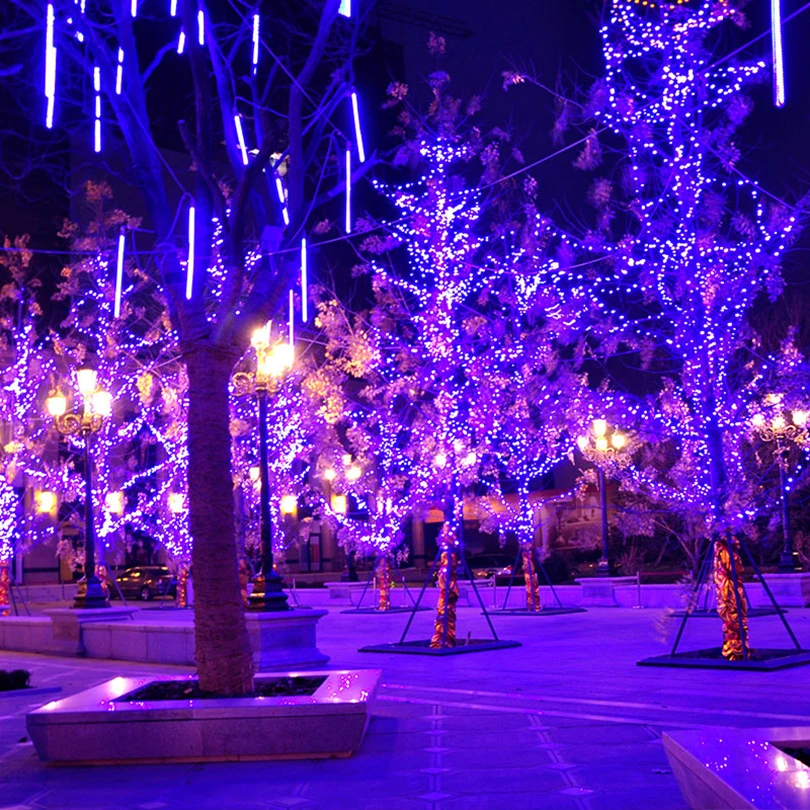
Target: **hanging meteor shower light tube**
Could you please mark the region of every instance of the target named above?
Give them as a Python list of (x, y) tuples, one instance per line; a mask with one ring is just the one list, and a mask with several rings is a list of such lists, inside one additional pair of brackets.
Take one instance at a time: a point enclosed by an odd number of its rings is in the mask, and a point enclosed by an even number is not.
[(197, 14), (198, 36), (198, 42), (200, 46), (204, 46), (205, 42), (205, 37), (204, 33), (205, 29), (205, 24), (204, 11), (200, 9)]
[(350, 18), (352, 14), (352, 0), (341, 0), (338, 13), (345, 17)]
[(100, 68), (94, 65), (93, 72), (93, 82), (95, 95), (94, 98), (94, 112), (95, 116), (94, 125), (94, 151), (98, 154), (101, 150), (101, 99), (100, 92), (101, 88), (100, 77)]
[(177, 14), (177, 0), (170, 0), (170, 16), (174, 18)]
[(114, 304), (114, 317), (119, 319), (121, 312), (121, 305), (123, 277), (124, 256), (125, 248), (125, 230), (122, 228), (119, 235), (116, 271), (115, 297)]
[(185, 41), (186, 39), (184, 31), (183, 32), (182, 28), (179, 34), (177, 49), (177, 53), (181, 55), (184, 53)]
[(347, 146), (345, 154), (346, 187), (345, 202), (345, 231), (350, 234), (352, 227), (351, 204), (351, 149)]
[(53, 126), (53, 121), (55, 101), (55, 86), (57, 53), (54, 43), (54, 8), (53, 4), (48, 4), (46, 16), (46, 38), (45, 61), (45, 72), (44, 93), (47, 101), (46, 116), (46, 127), (50, 130)]
[(254, 13), (253, 18), (252, 43), (252, 74), (256, 76), (259, 54), (259, 38), (260, 16), (258, 13)]
[(282, 216), (285, 226), (290, 224), (289, 214), (286, 203), (286, 197), (282, 181), (280, 177), (276, 174), (275, 183), (277, 192), (282, 209)]
[(195, 256), (195, 208), (193, 205), (189, 207), (188, 220), (188, 244), (187, 267), (186, 290), (186, 299), (190, 300), (192, 296)]
[(118, 50), (118, 63), (116, 71), (116, 80), (115, 91), (116, 95), (120, 95), (122, 90), (123, 68), (124, 53), (123, 49), (119, 47)]
[(133, 19), (137, 16), (138, 4), (138, 0), (131, 0), (131, 15)]
[(364, 144), (360, 122), (358, 101), (357, 92), (353, 90), (351, 93), (351, 100), (353, 115), (355, 133), (358, 155), (360, 163), (365, 163), (365, 153)]
[(783, 53), (782, 30), (781, 0), (771, 0), (771, 24), (773, 67), (774, 101), (775, 106), (780, 107), (784, 106), (786, 98), (785, 85)]
[(234, 116), (234, 120), (238, 144), (241, 152), (243, 164), (246, 166), (248, 165), (248, 154), (246, 146), (241, 122), (241, 118), (237, 112)]
[(289, 342), (290, 346), (294, 346), (294, 293), (292, 289), (289, 292)]
[(307, 241), (304, 236), (301, 241), (301, 286), (302, 308), (302, 322), (305, 323), (308, 321), (308, 283), (307, 252)]

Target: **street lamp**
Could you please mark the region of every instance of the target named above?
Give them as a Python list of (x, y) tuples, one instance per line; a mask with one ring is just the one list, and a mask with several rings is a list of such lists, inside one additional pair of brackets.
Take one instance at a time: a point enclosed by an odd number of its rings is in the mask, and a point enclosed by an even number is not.
[(808, 424), (810, 416), (807, 411), (783, 409), (781, 405), (781, 395), (775, 394), (766, 398), (766, 405), (777, 406), (769, 420), (763, 412), (755, 414), (751, 421), (755, 431), (765, 443), (775, 443), (780, 486), (783, 546), (778, 565), (778, 573), (791, 573), (801, 571), (798, 553), (793, 547), (789, 521), (789, 512), (787, 476), (791, 443), (804, 446), (808, 439)]
[(255, 394), (258, 404), (259, 438), (260, 527), (262, 562), (261, 572), (256, 579), (254, 589), (249, 598), (248, 609), (252, 611), (279, 611), (288, 610), (287, 597), (283, 590), (283, 579), (274, 569), (273, 561), (272, 528), (270, 506), (267, 423), (268, 413), (268, 393), (276, 395), (287, 372), (292, 366), (294, 358), (294, 347), (290, 344), (270, 343), (270, 322), (254, 332), (251, 342), (256, 352), (256, 372), (237, 372), (233, 378), (236, 395)]
[(95, 548), (96, 540), (93, 510), (91, 436), (99, 432), (112, 411), (112, 395), (98, 387), (96, 370), (81, 367), (75, 375), (82, 400), (82, 409), (79, 414), (68, 410), (68, 401), (66, 396), (57, 391), (46, 399), (46, 408), (60, 434), (68, 436), (80, 434), (84, 441), (85, 524), (85, 577), (79, 583), (79, 589), (74, 602), (74, 608), (100, 608), (109, 607), (108, 598), (95, 571)]
[(581, 436), (577, 439), (578, 448), (588, 460), (593, 462), (597, 469), (600, 499), (602, 544), (601, 557), (597, 565), (596, 576), (610, 576), (613, 572), (609, 555), (606, 481), (602, 464), (608, 461), (623, 466), (629, 465), (630, 459), (623, 451), (627, 444), (627, 437), (616, 429), (611, 429), (605, 419), (594, 419), (589, 434)]

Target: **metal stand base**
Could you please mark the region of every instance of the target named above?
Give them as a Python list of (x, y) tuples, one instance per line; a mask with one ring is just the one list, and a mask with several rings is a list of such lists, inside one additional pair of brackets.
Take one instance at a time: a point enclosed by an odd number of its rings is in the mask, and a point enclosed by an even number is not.
[(489, 639), (461, 639), (455, 647), (434, 648), (430, 647), (430, 640), (422, 640), (366, 646), (358, 650), (361, 652), (387, 653), (434, 656), (449, 656), (503, 649), (521, 647), (520, 642)]
[(498, 615), (507, 615), (537, 617), (546, 616), (552, 616), (587, 612), (586, 608), (574, 607), (544, 607), (537, 611), (532, 611), (525, 608), (502, 608), (492, 609), (490, 613)]
[(73, 607), (76, 609), (91, 609), (110, 608), (110, 603), (106, 593), (102, 590), (100, 580), (96, 579), (88, 583), (84, 580), (80, 580), (78, 591), (74, 601)]
[(259, 576), (255, 581), (255, 588), (248, 598), (247, 610), (251, 612), (278, 612), (290, 610), (287, 594), (283, 591), (283, 579), (276, 572), (265, 577)]
[[(711, 618), (718, 619), (719, 615), (716, 609), (696, 609), (690, 613), (686, 610), (679, 610), (667, 615), (671, 618), (683, 618), (687, 616), (691, 618)], [(753, 618), (774, 615), (784, 614), (790, 611), (783, 608), (752, 608), (748, 607), (747, 614), (749, 618)]]
[[(342, 614), (355, 614), (378, 615), (394, 614), (411, 613), (415, 612), (413, 607), (394, 607), (383, 610), (376, 608), (352, 608), (339, 611)], [(432, 609), (425, 607), (416, 608), (416, 612), (422, 612), (429, 611)]]
[(761, 671), (772, 671), (810, 664), (810, 651), (791, 649), (766, 649), (752, 650), (751, 657), (745, 660), (729, 661), (722, 657), (721, 648), (717, 647), (667, 655), (656, 656), (638, 661), (637, 665), (646, 666)]

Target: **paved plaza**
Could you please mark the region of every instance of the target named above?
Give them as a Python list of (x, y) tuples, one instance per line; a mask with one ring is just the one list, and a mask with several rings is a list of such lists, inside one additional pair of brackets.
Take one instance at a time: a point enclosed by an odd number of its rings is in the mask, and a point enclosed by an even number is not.
[[(0, 810), (93, 808), (97, 810), (175, 810), (179, 808), (342, 810), (352, 808), (383, 810), (637, 810), (680, 810), (685, 807), (660, 744), (663, 729), (704, 726), (776, 726), (804, 724), (810, 711), (810, 667), (768, 673), (646, 668), (636, 667), (637, 659), (666, 652), (677, 624), (660, 610), (592, 609), (586, 613), (543, 618), (497, 617), (498, 634), (524, 643), (521, 648), (444, 658), (358, 653), (358, 646), (397, 640), (407, 617), (329, 614), (319, 625), (319, 647), (332, 657), (330, 667), (382, 668), (383, 685), (361, 753), (349, 760), (63, 768), (41, 765), (26, 737), (24, 716), (28, 709), (118, 675), (189, 671), (185, 668), (0, 653), (0, 668), (30, 668), (35, 688), (62, 688), (60, 693), (0, 694)], [(789, 646), (776, 616), (751, 620), (753, 646)], [(684, 649), (717, 645), (720, 631), (717, 620), (692, 619), (687, 629)], [(459, 636), (486, 637), (486, 625), (479, 611), (467, 607), (459, 612)], [(788, 616), (802, 644), (810, 648), (810, 610), (793, 609)], [(432, 616), (419, 613), (409, 638), (428, 637)]]

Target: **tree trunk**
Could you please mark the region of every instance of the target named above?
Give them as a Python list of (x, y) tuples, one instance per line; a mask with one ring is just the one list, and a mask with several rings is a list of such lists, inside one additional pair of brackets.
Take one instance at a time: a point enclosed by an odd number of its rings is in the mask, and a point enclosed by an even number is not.
[(233, 484), (231, 475), (228, 388), (231, 371), (236, 360), (235, 354), (203, 342), (195, 342), (184, 351), (189, 381), (189, 410), (188, 419), (190, 528), (193, 540), (192, 565), (195, 589), (195, 632), (197, 669), (202, 690), (224, 695), (239, 695), (252, 691), (252, 655), (240, 595), (234, 516)]

